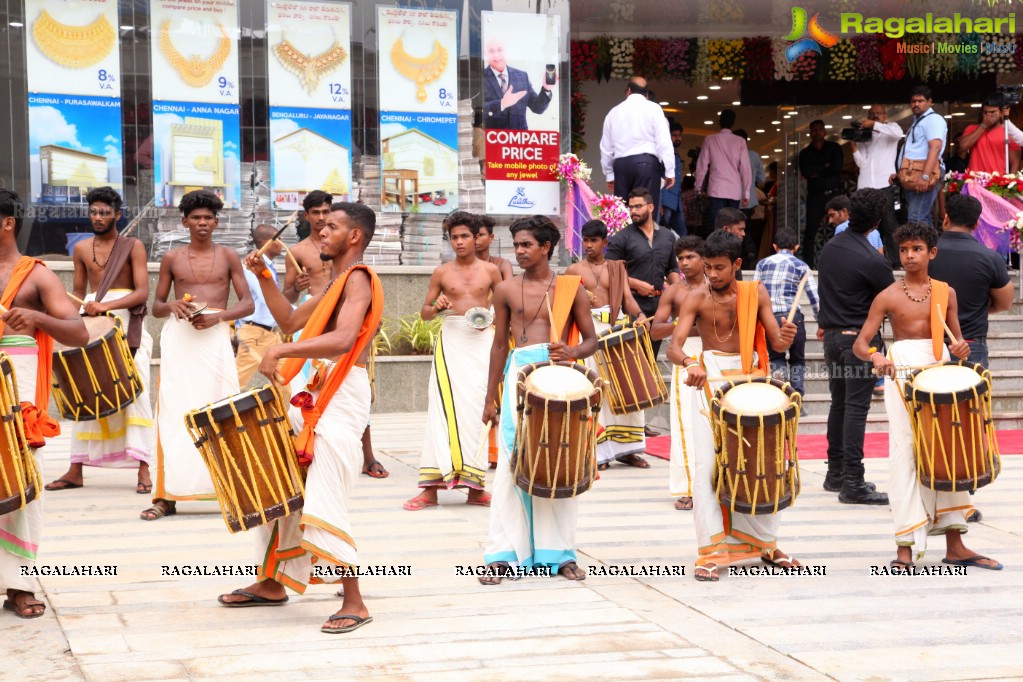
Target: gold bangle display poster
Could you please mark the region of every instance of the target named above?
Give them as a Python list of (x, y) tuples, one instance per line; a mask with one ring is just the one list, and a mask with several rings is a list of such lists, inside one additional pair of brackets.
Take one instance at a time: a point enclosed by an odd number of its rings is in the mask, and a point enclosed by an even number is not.
[(120, 191), (122, 186), (122, 149), (118, 17), (116, 0), (69, 1), (61, 0), (26, 0), (26, 58), (27, 62), (31, 201), (46, 204), (84, 204), (87, 192), (94, 187), (109, 185)]
[(378, 59), (381, 153), (381, 197), (384, 211), (448, 213), (458, 208), (457, 33), (458, 14), (452, 11), (409, 9), (377, 6)]
[(298, 209), (307, 192), (318, 189), (330, 192), (337, 201), (349, 201), (352, 186), (351, 61), (351, 4), (326, 1), (272, 1), (268, 2), (268, 55), (271, 185), (271, 200), (274, 208), (288, 210)]
[(560, 100), (559, 89), (561, 50), (560, 17), (523, 13), (482, 12), (482, 27), (483, 115), (485, 148), (486, 212), (490, 214), (560, 214), (560, 185), (554, 173), (560, 151)]
[(176, 206), (184, 194), (195, 189), (205, 189), (216, 193), (228, 208), (241, 208), (240, 168), (240, 124), (238, 84), (238, 0), (152, 0), (150, 4), (152, 85), (153, 89), (153, 173), (157, 206)]

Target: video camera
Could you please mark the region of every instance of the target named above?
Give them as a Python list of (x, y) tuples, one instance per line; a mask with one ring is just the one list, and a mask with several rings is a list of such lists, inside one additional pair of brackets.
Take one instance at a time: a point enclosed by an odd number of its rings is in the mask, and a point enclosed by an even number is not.
[(1023, 97), (1023, 86), (1019, 85), (1005, 85), (997, 87), (997, 92), (1002, 100), (1002, 106), (1009, 107), (1018, 105)]
[(873, 128), (863, 128), (861, 121), (852, 121), (849, 128), (844, 128), (840, 131), (841, 139), (859, 143), (866, 143), (871, 141), (873, 136)]

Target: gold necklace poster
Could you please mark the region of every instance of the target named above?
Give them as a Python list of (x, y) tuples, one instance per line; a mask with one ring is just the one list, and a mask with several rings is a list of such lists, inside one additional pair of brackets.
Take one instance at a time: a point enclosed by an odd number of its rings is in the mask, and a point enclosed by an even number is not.
[(381, 151), (381, 187), (383, 211), (448, 213), (458, 208), (457, 38), (458, 16), (456, 12), (377, 6), (379, 96)]
[(28, 79), (29, 130), (31, 201), (45, 204), (84, 204), (85, 196), (91, 188), (107, 185), (122, 190), (122, 152), (119, 48), (117, 0), (26, 0), (26, 55)]
[(560, 16), (484, 11), (482, 15), (482, 82), (486, 189), (486, 212), (492, 214), (559, 214), (561, 187), (554, 173), (560, 152), (560, 67), (564, 39), (560, 34)]
[(272, 207), (284, 210), (298, 209), (308, 191), (319, 189), (332, 193), (336, 201), (348, 201), (352, 191), (352, 151), (351, 4), (331, 1), (269, 0), (268, 5), (268, 81), (271, 177), (270, 182)]
[(150, 35), (153, 97), (153, 173), (157, 206), (176, 206), (184, 194), (195, 189), (207, 189), (217, 194), (228, 208), (239, 208), (241, 200), (240, 177), (240, 131), (238, 69), (239, 22), (237, 0), (151, 0), (150, 5)]

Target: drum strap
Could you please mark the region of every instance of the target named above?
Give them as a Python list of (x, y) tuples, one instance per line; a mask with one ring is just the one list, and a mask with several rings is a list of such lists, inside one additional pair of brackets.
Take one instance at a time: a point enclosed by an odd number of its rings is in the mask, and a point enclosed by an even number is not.
[[(53, 338), (38, 328), (35, 333), (38, 351), (35, 405), (41, 413), (46, 414), (49, 405), (51, 382), (53, 343)], [(0, 304), (9, 309), (19, 289), (37, 263), (45, 268), (43, 261), (26, 256), (22, 256), (16, 264), (6, 287), (0, 297)], [(2, 336), (5, 325), (4, 321), (0, 320), (0, 336)]]
[(607, 264), (609, 280), (609, 300), (610, 310), (609, 323), (614, 325), (624, 304), (624, 297), (627, 290), (628, 278), (625, 262), (618, 260), (607, 260)]
[[(930, 324), (934, 358), (939, 361), (943, 358), (945, 332), (944, 327), (944, 317), (947, 313), (949, 297), (949, 287), (947, 283), (931, 278), (931, 298), (932, 306), (930, 312)], [(950, 339), (954, 343), (956, 339)]]
[[(550, 322), (556, 335), (560, 340), (571, 316), (572, 308), (575, 298), (581, 285), (581, 276), (563, 275), (557, 277), (555, 285), (552, 309), (554, 319)], [(574, 320), (569, 328), (567, 345), (571, 346), (579, 344), (579, 332)]]
[[(95, 294), (95, 302), (101, 302), (122, 270), (129, 258), (136, 239), (132, 236), (116, 240)], [(143, 303), (129, 310), (129, 321), (126, 336), (129, 348), (136, 349), (140, 346), (143, 320), (147, 312), (146, 302)]]
[(764, 328), (758, 319), (760, 281), (737, 281), (738, 290), (736, 303), (738, 319), (737, 323), (739, 338), (742, 371), (747, 374), (753, 373), (753, 352), (757, 353), (758, 368), (766, 374), (769, 367), (769, 359)]

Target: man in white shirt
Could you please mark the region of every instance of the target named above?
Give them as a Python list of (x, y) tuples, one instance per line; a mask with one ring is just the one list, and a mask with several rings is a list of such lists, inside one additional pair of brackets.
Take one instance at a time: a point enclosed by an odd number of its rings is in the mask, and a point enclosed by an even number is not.
[(665, 183), (665, 189), (675, 184), (675, 154), (671, 141), (668, 122), (659, 105), (647, 99), (646, 79), (634, 76), (627, 85), (625, 101), (614, 107), (605, 118), (600, 146), (602, 170), (607, 180), (608, 191), (627, 201), (630, 192), (637, 187), (644, 187), (650, 191), (655, 209), (660, 205), (661, 178)]
[[(858, 189), (870, 188), (885, 189), (890, 185), (889, 179), (896, 171), (896, 158), (899, 142), (904, 134), (900, 125), (894, 122), (888, 122), (887, 110), (883, 105), (875, 104), (870, 107), (867, 118), (860, 120), (860, 129), (869, 129), (873, 132), (871, 141), (860, 143), (850, 142), (854, 160), (859, 170)], [(900, 267), (897, 247), (891, 238), (898, 224), (894, 211), (894, 196), (883, 212), (881, 222), (878, 227), (886, 256), (895, 267)]]

